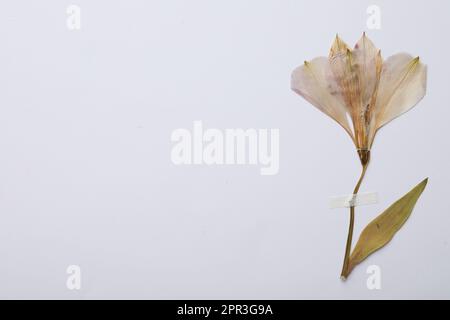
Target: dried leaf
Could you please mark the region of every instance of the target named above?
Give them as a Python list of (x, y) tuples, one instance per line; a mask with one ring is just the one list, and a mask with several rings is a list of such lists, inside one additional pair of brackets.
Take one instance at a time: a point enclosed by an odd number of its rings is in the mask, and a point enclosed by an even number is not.
[(425, 188), (428, 178), (426, 178), (405, 195), (394, 203), (381, 214), (366, 226), (366, 227), (362, 232), (358, 241), (350, 257), (348, 273), (358, 264), (368, 257), (371, 254), (386, 245), (393, 237), (398, 230), (399, 230), (409, 217), (418, 199)]

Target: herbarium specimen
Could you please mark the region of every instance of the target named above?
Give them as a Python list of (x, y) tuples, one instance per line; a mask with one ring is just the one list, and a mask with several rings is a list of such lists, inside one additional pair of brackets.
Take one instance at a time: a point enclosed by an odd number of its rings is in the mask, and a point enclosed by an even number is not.
[[(396, 54), (383, 61), (381, 53), (364, 33), (352, 50), (336, 35), (328, 57), (318, 57), (293, 70), (291, 81), (291, 88), (314, 106), (332, 118), (344, 128), (353, 141), (362, 166), (362, 173), (353, 191), (355, 196), (358, 192), (370, 161), (370, 151), (375, 135), (380, 128), (398, 116), (414, 107), (425, 95), (427, 70), (418, 57), (414, 57), (404, 53)], [(425, 179), (366, 226), (355, 247), (351, 252), (355, 212), (355, 207), (350, 205), (350, 221), (341, 277), (344, 281), (356, 265), (372, 253), (387, 244), (408, 218), (415, 204), (426, 185), (428, 179)]]

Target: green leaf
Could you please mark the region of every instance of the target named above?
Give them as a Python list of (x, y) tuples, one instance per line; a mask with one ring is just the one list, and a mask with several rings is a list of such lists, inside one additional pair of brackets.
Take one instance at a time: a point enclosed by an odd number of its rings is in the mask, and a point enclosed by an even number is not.
[(365, 229), (363, 230), (357, 243), (350, 257), (348, 273), (358, 264), (368, 257), (371, 254), (386, 245), (403, 225), (409, 217), (418, 199), (422, 193), (428, 181), (428, 178), (426, 178), (405, 195), (394, 203), (381, 214), (367, 225)]

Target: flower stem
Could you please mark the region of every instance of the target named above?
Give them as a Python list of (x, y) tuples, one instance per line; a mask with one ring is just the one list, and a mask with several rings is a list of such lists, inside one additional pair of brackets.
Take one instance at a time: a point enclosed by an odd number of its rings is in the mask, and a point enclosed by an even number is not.
[[(350, 219), (349, 228), (346, 246), (343, 266), (341, 274), (341, 279), (345, 281), (347, 277), (351, 270), (349, 268), (349, 262), (350, 254), (352, 243), (353, 230), (354, 226), (355, 210), (354, 205), (350, 206)], [(366, 171), (369, 161), (366, 162), (362, 164), (362, 171), (358, 181), (354, 189), (353, 194), (354, 196), (358, 193), (360, 186), (365, 175)]]

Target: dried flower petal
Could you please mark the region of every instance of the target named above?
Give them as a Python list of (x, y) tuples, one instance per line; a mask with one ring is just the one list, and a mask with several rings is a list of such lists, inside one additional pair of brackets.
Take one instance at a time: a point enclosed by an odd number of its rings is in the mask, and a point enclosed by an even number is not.
[(419, 57), (415, 58), (407, 54), (401, 53), (390, 57), (384, 62), (379, 87), (376, 106), (377, 112), (376, 116), (377, 124), (377, 128), (379, 128), (413, 107), (424, 97), (426, 90), (426, 77), (427, 71), (426, 66), (420, 62)]
[(380, 50), (376, 48), (370, 39), (364, 34), (357, 43), (354, 50), (352, 52), (352, 58), (354, 62), (359, 83), (361, 90), (361, 107), (366, 108), (370, 105), (377, 88), (381, 73), (382, 65), (382, 60)]
[(337, 35), (336, 36), (331, 48), (330, 47), (329, 58), (331, 59), (337, 55), (344, 54), (350, 49), (346, 43)]
[(335, 82), (331, 72), (330, 65), (326, 57), (318, 57), (309, 62), (305, 61), (304, 65), (297, 68), (293, 71), (291, 79), (291, 88), (313, 105), (339, 123), (350, 135), (353, 140), (353, 134), (349, 123), (347, 119), (347, 110), (344, 102), (338, 91), (338, 86)]

